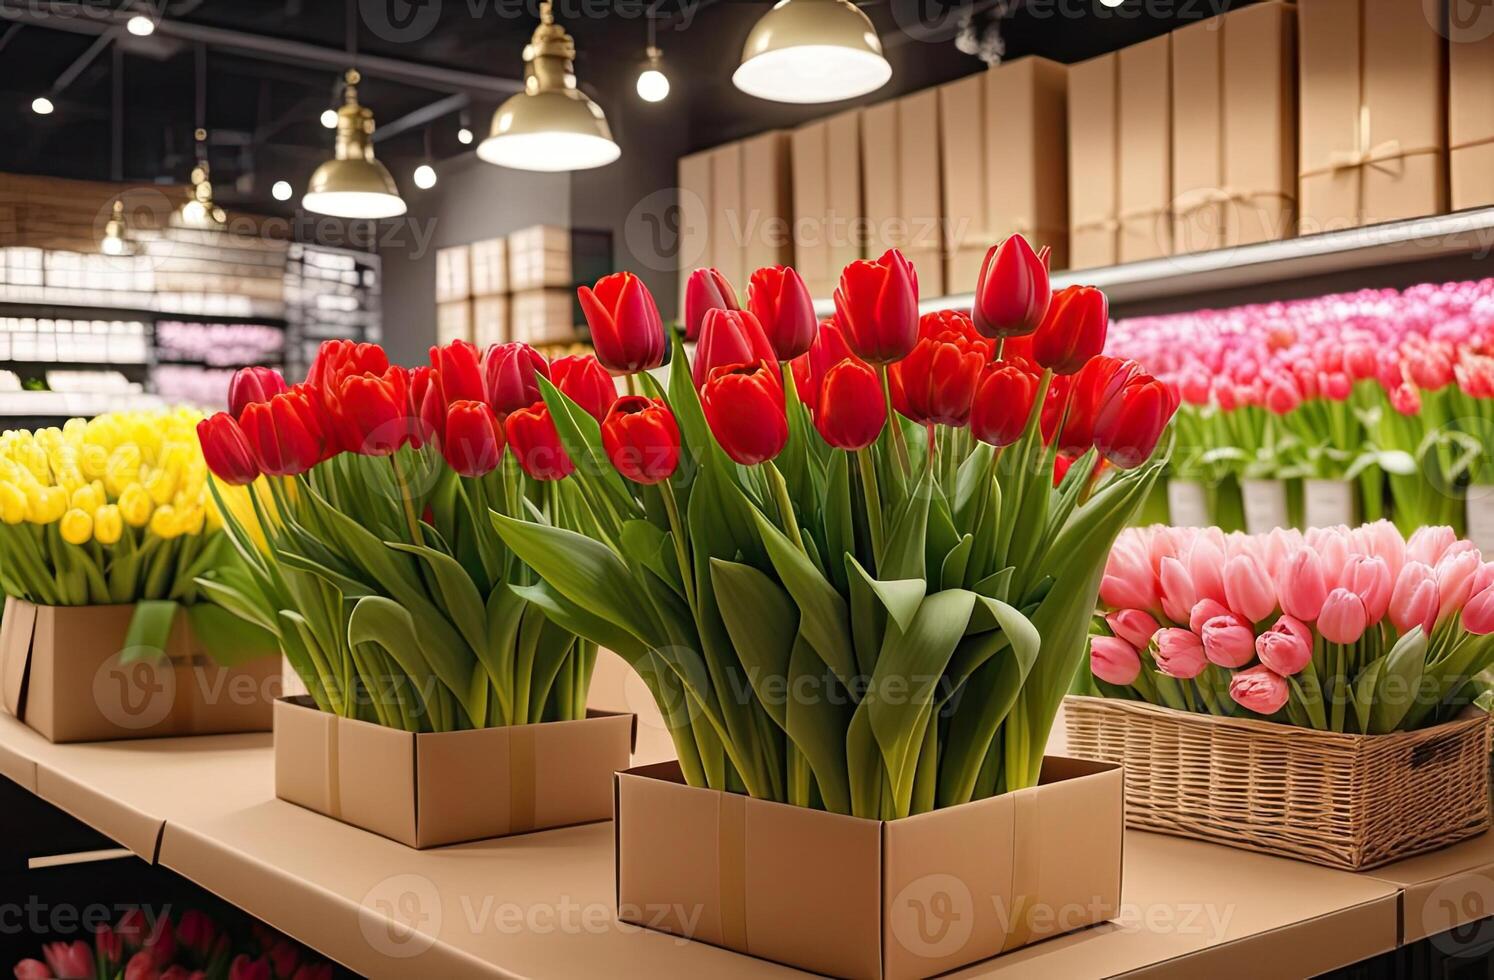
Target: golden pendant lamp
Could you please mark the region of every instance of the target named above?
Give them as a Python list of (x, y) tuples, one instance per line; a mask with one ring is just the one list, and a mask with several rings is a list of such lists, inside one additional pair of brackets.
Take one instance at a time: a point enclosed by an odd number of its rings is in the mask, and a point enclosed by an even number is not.
[(791, 103), (823, 103), (853, 98), (878, 89), (890, 79), (892, 71), (883, 54), (881, 42), (869, 18), (849, 0), (779, 0), (754, 26), (745, 43), (741, 63), (732, 76), (735, 87), (751, 95), (768, 100)]
[(621, 154), (600, 107), (578, 89), (573, 64), (576, 52), (574, 41), (562, 26), (556, 24), (549, 0), (540, 5), (541, 22), (524, 51), (526, 89), (505, 101), (494, 114), (489, 136), (477, 148), (478, 157), (488, 162), (513, 169), (552, 172), (597, 168), (615, 161)]
[(344, 103), (337, 111), (337, 131), (334, 158), (324, 163), (313, 173), (301, 204), (308, 211), (336, 217), (355, 219), (376, 219), (397, 217), (406, 213), (407, 208), (389, 171), (375, 158), (372, 139), (375, 125), (372, 112), (358, 103), (356, 90), (361, 78), (358, 71), (350, 69), (345, 75)]

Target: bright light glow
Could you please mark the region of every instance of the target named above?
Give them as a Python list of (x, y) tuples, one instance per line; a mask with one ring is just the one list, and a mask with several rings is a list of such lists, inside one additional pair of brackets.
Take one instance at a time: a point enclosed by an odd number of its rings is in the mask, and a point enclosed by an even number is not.
[(834, 45), (802, 45), (762, 53), (742, 63), (733, 74), (733, 82), (737, 88), (751, 95), (768, 100), (790, 103), (823, 103), (853, 98), (878, 89), (890, 79), (893, 70), (885, 58), (873, 52)]
[(435, 186), (438, 180), (436, 171), (429, 164), (421, 164), (414, 170), (413, 181), (419, 189), (429, 189)]
[(272, 185), (271, 193), (275, 200), (280, 201), (288, 201), (293, 195), (293, 190), (292, 186), (288, 181), (282, 180), (278, 180)]
[(638, 77), (636, 85), (639, 97), (648, 102), (655, 103), (663, 101), (668, 95), (670, 91), (670, 81), (661, 70), (650, 68), (643, 71)]
[(577, 133), (553, 132), (520, 134), (490, 137), (478, 145), (477, 154), (483, 161), (515, 169), (546, 172), (558, 172), (596, 168), (611, 163), (620, 156), (620, 149), (615, 142), (598, 136)]
[(368, 192), (321, 192), (306, 194), (302, 200), (302, 206), (309, 211), (330, 216), (357, 219), (375, 219), (397, 217), (407, 212), (406, 203), (396, 195)]
[(474, 136), (473, 132), (470, 128), (463, 126), (458, 130), (457, 137), (459, 142), (464, 145), (470, 145), (474, 140)]
[(1101, 3), (1105, 6), (1113, 8), (1121, 6), (1124, 4), (1125, 0), (1101, 0)]
[(31, 105), (33, 112), (40, 115), (48, 115), (54, 112), (54, 105), (50, 99), (43, 96), (34, 99)]
[(119, 236), (114, 236), (106, 235), (101, 242), (101, 250), (103, 254), (111, 256), (120, 256), (125, 254), (125, 243)]
[(338, 124), (338, 113), (333, 109), (330, 108), (323, 111), (320, 117), (321, 124), (328, 129), (336, 129)]
[(149, 17), (137, 14), (129, 19), (126, 26), (128, 31), (133, 35), (141, 37), (149, 36), (154, 33), (156, 26), (155, 22)]

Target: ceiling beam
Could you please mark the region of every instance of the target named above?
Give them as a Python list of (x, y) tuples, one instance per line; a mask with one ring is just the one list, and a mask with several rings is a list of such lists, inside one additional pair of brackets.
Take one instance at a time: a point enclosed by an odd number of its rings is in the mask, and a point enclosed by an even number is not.
[(404, 116), (387, 123), (379, 125), (375, 131), (373, 139), (377, 143), (398, 136), (408, 131), (418, 129), (446, 116), (459, 112), (470, 104), (470, 98), (462, 92), (444, 98), (408, 113)]

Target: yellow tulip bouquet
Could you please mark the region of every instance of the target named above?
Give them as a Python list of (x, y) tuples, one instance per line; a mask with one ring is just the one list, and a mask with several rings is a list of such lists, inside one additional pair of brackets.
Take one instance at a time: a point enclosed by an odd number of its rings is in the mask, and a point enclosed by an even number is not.
[(209, 602), (197, 580), (232, 579), (240, 560), (222, 532), (222, 519), (207, 488), (207, 471), (194, 427), (202, 415), (187, 409), (108, 413), (90, 420), (72, 419), (62, 427), (0, 433), (0, 586), (5, 594), (43, 606), (137, 605), (126, 643), (128, 657), (164, 648), (179, 609), (184, 611), (213, 658), (228, 664), (273, 650), (273, 640)]

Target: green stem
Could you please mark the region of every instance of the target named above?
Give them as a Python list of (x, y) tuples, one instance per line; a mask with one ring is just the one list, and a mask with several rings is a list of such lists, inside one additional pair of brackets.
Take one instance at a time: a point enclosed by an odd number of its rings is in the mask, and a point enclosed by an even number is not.
[(773, 493), (784, 529), (797, 549), (807, 554), (785, 479), (771, 460), (764, 463), (769, 485)]
[(413, 498), (406, 475), (400, 463), (397, 452), (389, 456), (401, 498), (404, 514), (411, 537), (410, 544), (423, 545), (425, 540), (419, 526), (419, 520), (415, 510)]
[(906, 443), (905, 437), (891, 398), (889, 373), (887, 365), (883, 364), (877, 368), (883, 392), (888, 426), (891, 431), (892, 441), (902, 474), (906, 477), (911, 475), (910, 455)]
[(861, 475), (861, 482), (866, 503), (867, 521), (872, 539), (874, 561), (879, 571), (882, 564), (885, 545), (880, 498), (877, 483), (875, 463), (871, 456), (871, 448), (864, 448), (855, 452)]
[(687, 602), (693, 614), (697, 609), (694, 585), (694, 570), (689, 558), (689, 547), (685, 537), (685, 528), (679, 509), (677, 500), (670, 481), (666, 480), (660, 484), (661, 494), (671, 527), (675, 550)]

